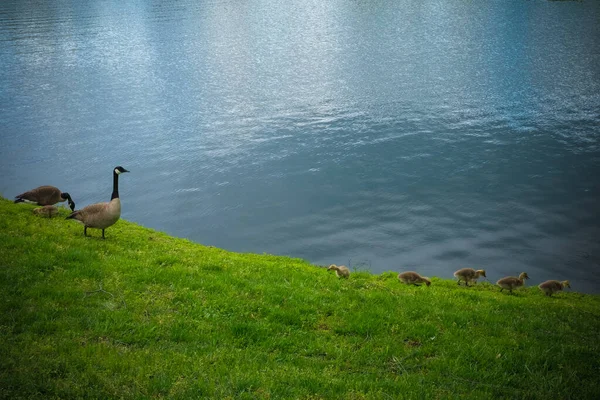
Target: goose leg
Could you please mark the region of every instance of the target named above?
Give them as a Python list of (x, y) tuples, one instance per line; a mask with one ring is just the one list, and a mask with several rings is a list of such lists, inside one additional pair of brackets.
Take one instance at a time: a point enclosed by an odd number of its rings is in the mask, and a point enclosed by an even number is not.
[(85, 237), (89, 236), (87, 234), (87, 226), (84, 226), (84, 236), (87, 236)]
[(104, 228), (103, 230), (102, 228), (102, 238), (105, 239), (105, 233), (104, 235), (105, 231)]

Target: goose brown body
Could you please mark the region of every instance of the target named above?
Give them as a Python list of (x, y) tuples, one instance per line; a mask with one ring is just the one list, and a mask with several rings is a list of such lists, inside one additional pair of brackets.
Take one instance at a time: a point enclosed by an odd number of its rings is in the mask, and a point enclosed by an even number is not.
[(349, 269), (345, 266), (342, 265), (338, 266), (334, 264), (332, 264), (327, 268), (328, 272), (330, 270), (335, 270), (336, 274), (339, 278), (349, 278), (350, 273)]
[(458, 285), (462, 281), (464, 281), (466, 286), (470, 286), (467, 284), (470, 282), (475, 282), (481, 276), (486, 277), (486, 270), (477, 270), (470, 268), (463, 268), (454, 272), (454, 276), (458, 279)]
[(23, 193), (15, 197), (14, 203), (25, 202), (34, 203), (41, 206), (50, 206), (61, 202), (68, 201), (71, 210), (74, 210), (75, 204), (68, 193), (62, 191), (56, 187), (48, 185), (44, 185)]
[(512, 290), (522, 286), (524, 286), (524, 281), (529, 278), (526, 272), (522, 272), (518, 278), (509, 276), (501, 279), (497, 281), (497, 285), (500, 286), (501, 290), (506, 289), (512, 293)]
[(108, 202), (97, 203), (85, 207), (72, 213), (70, 217), (82, 223), (88, 228), (105, 229), (115, 224), (120, 219), (121, 209), (121, 203), (119, 198), (115, 198)]
[(550, 296), (555, 293), (561, 291), (565, 288), (571, 288), (569, 280), (564, 281), (552, 280), (548, 280), (538, 285), (539, 289), (543, 292), (548, 296)]
[(423, 277), (419, 274), (417, 272), (411, 271), (405, 271), (407, 272), (403, 272), (398, 275), (398, 279), (403, 283), (408, 284), (419, 285), (424, 283), (428, 286), (430, 286), (431, 282), (428, 277)]

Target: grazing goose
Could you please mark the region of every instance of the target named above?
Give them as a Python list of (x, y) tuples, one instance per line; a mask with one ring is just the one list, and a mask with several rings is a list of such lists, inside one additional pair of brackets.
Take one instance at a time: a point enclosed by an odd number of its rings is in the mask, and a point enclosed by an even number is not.
[(412, 284), (417, 286), (423, 283), (424, 283), (428, 286), (432, 285), (431, 284), (431, 282), (428, 277), (423, 277), (419, 274), (413, 271), (406, 271), (408, 272), (403, 272), (398, 275), (398, 278), (401, 282), (409, 285)]
[(45, 186), (41, 186), (21, 194), (15, 197), (14, 203), (25, 202), (34, 203), (40, 206), (53, 205), (61, 202), (68, 201), (71, 211), (75, 210), (75, 205), (69, 193), (61, 192), (57, 187), (47, 185)]
[(338, 266), (334, 264), (332, 264), (327, 268), (328, 272), (330, 270), (334, 270), (336, 271), (336, 275), (340, 278), (349, 278), (350, 273), (349, 269), (345, 266), (341, 265), (342, 266)]
[(116, 166), (113, 171), (113, 190), (110, 202), (105, 202), (93, 204), (85, 207), (83, 209), (72, 212), (66, 219), (74, 219), (83, 224), (84, 224), (84, 236), (87, 236), (87, 228), (91, 228), (102, 229), (102, 238), (105, 239), (105, 229), (113, 225), (119, 220), (121, 212), (121, 205), (118, 190), (118, 178), (119, 174), (129, 171), (120, 166)]
[(463, 268), (456, 271), (454, 275), (458, 280), (458, 285), (462, 281), (464, 281), (466, 286), (470, 286), (467, 284), (471, 281), (475, 283), (480, 276), (486, 277), (486, 273), (485, 270), (475, 270), (471, 268)]
[(566, 281), (549, 280), (538, 285), (539, 289), (543, 291), (547, 296), (551, 296), (554, 293), (562, 290), (565, 288), (571, 288), (570, 283), (567, 279)]
[(53, 216), (58, 214), (58, 208), (55, 206), (51, 205), (47, 205), (45, 206), (36, 208), (32, 210), (34, 214), (50, 218)]
[(497, 285), (501, 287), (501, 293), (503, 289), (508, 289), (512, 294), (512, 290), (521, 286), (524, 286), (524, 281), (529, 278), (526, 272), (522, 272), (518, 278), (514, 277), (506, 277), (501, 279), (497, 281)]

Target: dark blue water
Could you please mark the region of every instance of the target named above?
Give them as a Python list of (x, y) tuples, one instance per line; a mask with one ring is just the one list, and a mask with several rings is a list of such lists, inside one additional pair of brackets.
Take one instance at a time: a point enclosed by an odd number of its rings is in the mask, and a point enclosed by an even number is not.
[(96, 2), (3, 0), (0, 4), (0, 193), (7, 198), (42, 184), (53, 184), (71, 193), (78, 206), (110, 199), (112, 167), (120, 164), (132, 171), (121, 179), (123, 218), (202, 243), (242, 252), (281, 254), (304, 258), (316, 264), (342, 263), (376, 272), (415, 269), (429, 276), (449, 277), (460, 267), (486, 268), (490, 280), (527, 271), (533, 285), (547, 279), (570, 279), (574, 290), (600, 294), (600, 2), (499, 1), (389, 0), (194, 1), (100, 1)]

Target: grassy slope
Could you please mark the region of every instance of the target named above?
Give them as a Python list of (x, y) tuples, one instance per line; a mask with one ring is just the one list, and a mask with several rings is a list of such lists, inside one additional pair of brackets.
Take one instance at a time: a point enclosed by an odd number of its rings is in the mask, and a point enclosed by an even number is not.
[(354, 273), (349, 280), (338, 280), (334, 274), (295, 258), (233, 253), (175, 238), (122, 220), (107, 230), (107, 240), (99, 239), (100, 231), (92, 230), (93, 238), (84, 238), (81, 225), (61, 218), (45, 219), (32, 215), (31, 206), (0, 199), (0, 398), (108, 398), (306, 398), (503, 398), (600, 398), (600, 297), (567, 292), (548, 299), (533, 287), (508, 295), (485, 283), (473, 288), (459, 288), (454, 281), (434, 278), (431, 288), (400, 286), (394, 273), (375, 275), (364, 272)]

